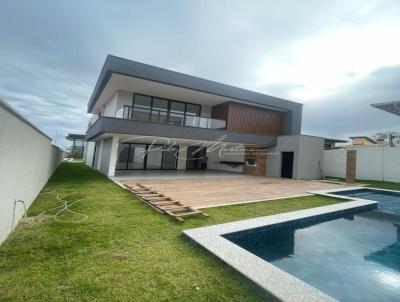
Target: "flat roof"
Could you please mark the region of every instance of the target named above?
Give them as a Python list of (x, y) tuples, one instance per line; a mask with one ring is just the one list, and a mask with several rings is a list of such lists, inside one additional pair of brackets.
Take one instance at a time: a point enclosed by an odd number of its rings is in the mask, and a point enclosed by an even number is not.
[(337, 139), (329, 138), (325, 138), (326, 141), (330, 141), (336, 143), (344, 143), (348, 142), (347, 140)]
[(391, 101), (393, 102), (388, 102), (371, 104), (371, 106), (384, 111), (400, 116), (400, 101)]
[(252, 103), (288, 110), (299, 110), (303, 104), (251, 91), (233, 86), (212, 81), (189, 75), (173, 71), (142, 63), (110, 55), (108, 55), (102, 69), (90, 99), (88, 105), (88, 113), (91, 113), (96, 103), (107, 84), (113, 74), (118, 74), (151, 81), (169, 85), (198, 91), (217, 95)]
[(85, 134), (77, 134), (69, 133), (65, 138), (68, 140), (75, 140), (80, 139), (84, 140), (85, 138)]

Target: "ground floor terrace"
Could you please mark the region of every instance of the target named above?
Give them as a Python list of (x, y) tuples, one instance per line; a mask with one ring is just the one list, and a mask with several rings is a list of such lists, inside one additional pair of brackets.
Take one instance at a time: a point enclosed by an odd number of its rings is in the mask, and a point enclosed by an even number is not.
[[(179, 222), (156, 211), (100, 173), (80, 163), (63, 163), (40, 193), (29, 210), (27, 219), (23, 219), (8, 239), (0, 247), (0, 288), (1, 300), (10, 301), (192, 301), (265, 301), (265, 297), (248, 281), (238, 274), (234, 270), (182, 236), (182, 231), (187, 229), (329, 205), (344, 201), (322, 196), (310, 196), (204, 209), (209, 218), (198, 216)], [(75, 203), (69, 208), (76, 213), (62, 211), (54, 220), (60, 205), (54, 193), (58, 193), (69, 204)], [(372, 186), (400, 190), (400, 184), (374, 182)], [(39, 219), (34, 219), (44, 212)]]
[(134, 186), (138, 184), (143, 185), (175, 200), (196, 208), (203, 208), (227, 205), (256, 202), (270, 200), (311, 195), (309, 191), (324, 190), (346, 187), (346, 184), (332, 183), (328, 182), (279, 178), (253, 176), (230, 172), (214, 170), (200, 171), (190, 171), (186, 170), (178, 171), (145, 171), (118, 171), (112, 179), (122, 185)]
[(249, 175), (265, 177), (275, 177), (291, 179), (305, 179), (309, 180), (320, 179), (322, 174), (324, 139), (316, 137), (300, 135), (279, 136), (273, 141), (263, 144), (240, 143), (227, 141), (222, 137), (212, 141), (164, 137), (128, 135), (103, 134), (86, 144), (84, 158), (87, 165), (110, 177), (122, 175), (151, 175), (150, 171), (159, 175), (171, 175), (164, 171), (188, 171), (192, 172), (217, 171), (241, 175)]

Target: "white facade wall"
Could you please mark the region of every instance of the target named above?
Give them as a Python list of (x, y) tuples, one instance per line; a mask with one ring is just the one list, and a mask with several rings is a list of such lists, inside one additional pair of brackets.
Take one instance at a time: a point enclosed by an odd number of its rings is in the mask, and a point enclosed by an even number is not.
[[(23, 200), (28, 209), (36, 197), (60, 163), (63, 157), (63, 152), (57, 147), (51, 145), (51, 139), (42, 133), (18, 114), (8, 105), (0, 100), (0, 244), (4, 241), (23, 215), (25, 210), (20, 202), (15, 204), (15, 200)], [(14, 222), (12, 221), (13, 217), (14, 212)]]
[(95, 142), (85, 142), (84, 155), (83, 157), (84, 159), (85, 164), (91, 167), (92, 167), (94, 155), (95, 146)]
[(297, 179), (321, 179), (323, 171), (324, 151), (324, 145), (325, 139), (321, 137), (307, 136), (299, 135), (299, 142), (300, 144), (299, 149), (298, 164)]
[[(360, 148), (352, 148), (357, 151), (356, 178), (359, 179), (385, 181), (400, 182), (400, 147), (358, 147)], [(337, 150), (325, 150), (324, 171), (325, 176), (345, 178), (346, 174), (346, 154), (347, 150), (343, 149), (339, 149)]]
[(321, 175), (324, 155), (324, 138), (304, 135), (286, 135), (277, 137), (277, 146), (268, 149), (267, 154), (266, 175), (270, 177), (281, 177), (282, 156), (282, 152), (294, 152), (293, 165), (293, 179), (304, 179), (308, 180), (315, 179), (320, 179)]
[(115, 117), (117, 111), (121, 109), (124, 105), (127, 105), (132, 106), (133, 92), (118, 90), (110, 100), (103, 106), (102, 111), (102, 115), (105, 116), (111, 117)]
[(179, 146), (179, 150), (177, 162), (177, 170), (185, 170), (186, 168), (187, 149), (187, 145), (181, 144)]

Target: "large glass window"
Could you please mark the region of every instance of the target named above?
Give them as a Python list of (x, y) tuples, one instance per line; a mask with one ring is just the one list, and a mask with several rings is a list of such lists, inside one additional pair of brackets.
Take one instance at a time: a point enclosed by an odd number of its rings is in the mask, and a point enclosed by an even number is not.
[(176, 169), (178, 153), (178, 148), (176, 147), (170, 147), (166, 146), (164, 151), (162, 163), (162, 169)]
[(185, 112), (185, 103), (176, 102), (172, 101), (170, 104), (170, 110), (169, 119), (169, 123), (177, 125), (183, 125)]
[(168, 105), (168, 101), (164, 99), (154, 98), (153, 101), (151, 119), (152, 122), (163, 123), (167, 123)]
[(145, 169), (145, 165), (146, 145), (132, 144), (131, 143), (130, 148), (128, 163), (128, 169)]
[(123, 143), (118, 145), (118, 155), (116, 169), (121, 170), (133, 170), (140, 169), (138, 170), (149, 169), (176, 169), (177, 163), (177, 157), (179, 148), (175, 146), (149, 145), (145, 144)]
[(116, 166), (116, 169), (126, 169), (127, 167), (128, 158), (129, 150), (129, 145), (127, 144), (119, 144), (118, 147), (118, 158)]
[(145, 121), (149, 121), (151, 109), (151, 97), (142, 95), (135, 94), (134, 97), (134, 101), (133, 105), (134, 109), (132, 112), (132, 117), (134, 120)]
[(198, 127), (199, 125), (200, 107), (199, 105), (189, 104), (188, 105), (187, 103), (186, 108), (185, 125), (187, 126)]
[(128, 115), (134, 120), (155, 122), (158, 123), (169, 123), (177, 125), (184, 125), (198, 127), (200, 122), (200, 116), (201, 106), (199, 105), (182, 102), (144, 95), (138, 94), (134, 94), (133, 107), (129, 106), (125, 106), (124, 112), (118, 113), (120, 117), (129, 118)]
[(161, 169), (162, 160), (163, 156), (163, 150), (162, 146), (152, 146), (148, 148), (147, 155), (146, 169)]

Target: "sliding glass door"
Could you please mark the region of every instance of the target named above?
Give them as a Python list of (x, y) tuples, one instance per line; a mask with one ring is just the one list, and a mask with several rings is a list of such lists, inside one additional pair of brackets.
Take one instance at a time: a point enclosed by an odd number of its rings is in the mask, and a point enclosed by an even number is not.
[(158, 170), (162, 169), (169, 170), (176, 169), (177, 163), (178, 147), (174, 146), (168, 146), (156, 145), (158, 146), (143, 144), (123, 143), (118, 145), (118, 155), (116, 167), (117, 170)]
[(144, 169), (145, 167), (145, 162), (146, 152), (147, 146), (145, 145), (134, 144), (130, 144), (129, 158), (128, 163), (128, 168), (126, 169)]
[(162, 163), (163, 153), (163, 149), (161, 148), (159, 148), (155, 147), (157, 148), (152, 148), (148, 149), (147, 155), (146, 168), (147, 169), (161, 169)]

